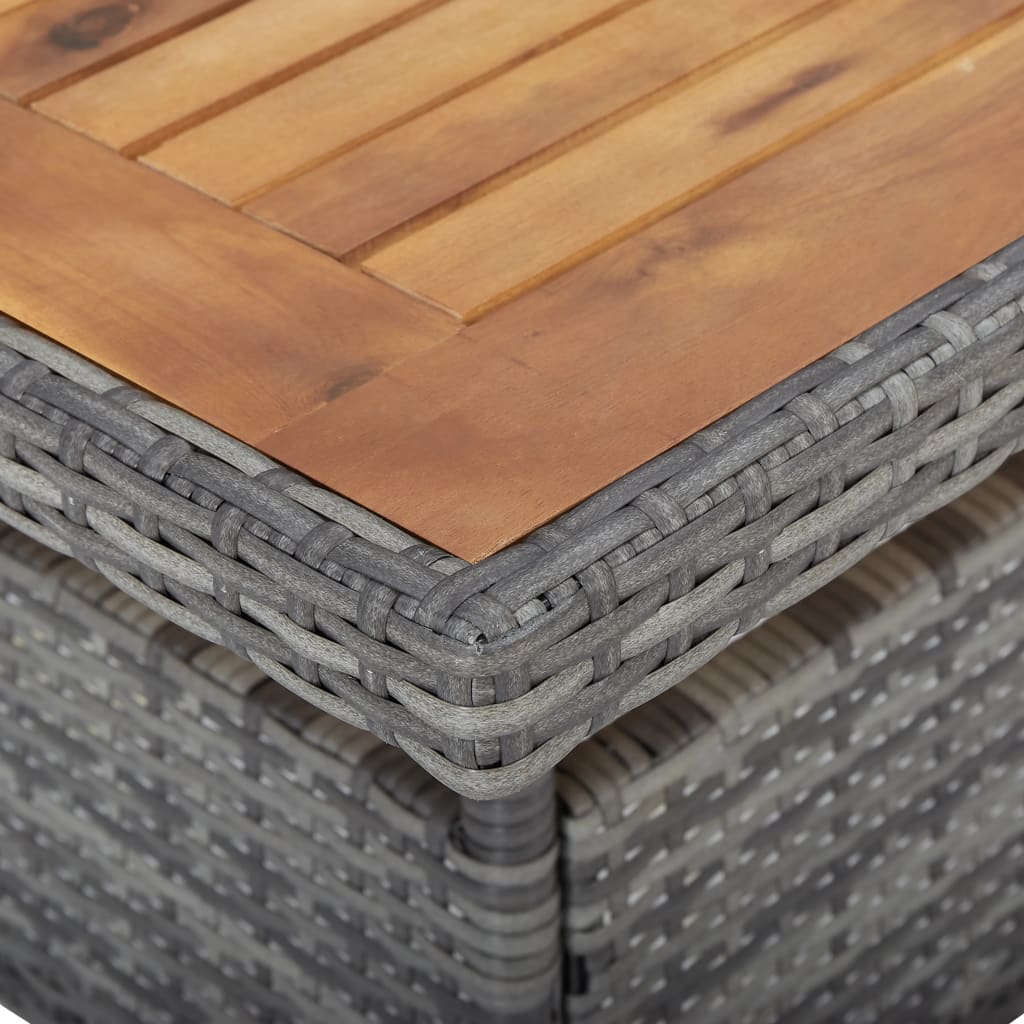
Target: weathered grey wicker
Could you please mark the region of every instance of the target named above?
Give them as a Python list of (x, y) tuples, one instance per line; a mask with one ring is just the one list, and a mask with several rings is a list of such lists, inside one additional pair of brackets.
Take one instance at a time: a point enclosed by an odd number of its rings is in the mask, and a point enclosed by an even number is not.
[(472, 844), (483, 833), (465, 814), (508, 804), (465, 805), (401, 752), (312, 708), (240, 658), (169, 624), (92, 572), (11, 531), (0, 539), (0, 713), (0, 772), (7, 795), (0, 821), (0, 996), (37, 1024), (398, 1021), (550, 1021), (564, 977), (564, 1020), (615, 1023), (893, 1022), (1007, 1024), (1024, 1000), (1024, 461), (1016, 461), (971, 493), (894, 540), (823, 590), (765, 624), (673, 688), (577, 748), (559, 769), (560, 843), (548, 818), (503, 847), (509, 862)]
[(553, 820), (530, 858), (516, 866), (483, 862), (457, 838), (458, 799), (392, 746), (310, 708), (247, 662), (166, 622), (85, 568), (9, 530), (0, 542), (3, 686), (0, 690), (0, 762), (6, 796), (0, 821), (0, 995), (36, 1021), (214, 1022), (223, 1020), (299, 1022), (460, 1020), (535, 1008), (553, 996), (560, 957)]
[[(1013, 812), (985, 818), (1019, 772), (1012, 694), (1000, 696), (1016, 659), (992, 595), (971, 598), (972, 571), (994, 584), (1022, 509), (1019, 466), (983, 484), (1021, 447), (1024, 436), (1024, 239), (478, 566), (452, 558), (10, 321), (0, 324), (0, 519), (89, 572), (10, 535), (3, 564), (13, 596), (3, 750), (14, 785), (0, 850), (5, 934), (1, 993), (49, 1020), (551, 1020), (887, 1020), (890, 1012), (952, 1022), (981, 992), (1010, 993), (1023, 972), (1002, 956), (1012, 939), (971, 942), (954, 979), (944, 935), (959, 940), (956, 918), (1012, 921), (1020, 870)], [(960, 621), (990, 624), (968, 668), (985, 665), (980, 684), (959, 665)], [(898, 531), (975, 488), (972, 495), (830, 585)], [(913, 722), (943, 722), (941, 750)], [(979, 748), (973, 728), (1011, 729)], [(903, 799), (918, 796), (929, 808), (919, 825)], [(989, 907), (988, 878), (1003, 886), (999, 907)], [(1006, 516), (971, 511), (982, 497)], [(964, 534), (939, 544), (931, 529)]]
[[(684, 682), (577, 749), (560, 768), (559, 787), (565, 807), (562, 865), (569, 974), (568, 1018), (598, 1024), (688, 1021), (725, 1024), (992, 1021), (1006, 1024), (1024, 1009), (1024, 461), (1019, 457), (997, 476), (884, 546), (823, 590), (757, 628)], [(1001, 995), (1006, 999), (987, 1018), (980, 1005)]]
[(0, 326), (0, 495), (6, 522), (97, 569), (126, 592), (197, 635), (230, 647), (316, 707), (398, 745), (451, 789), (474, 798), (505, 797), (541, 780), (571, 749), (609, 722), (674, 685), (743, 632), (836, 576), (899, 528), (973, 486), (1000, 465), (1024, 438), (1024, 245), (1021, 240), (514, 545), (473, 566), (419, 542), (333, 493), (317, 488), (208, 426), (128, 387), (65, 350), (11, 324)]

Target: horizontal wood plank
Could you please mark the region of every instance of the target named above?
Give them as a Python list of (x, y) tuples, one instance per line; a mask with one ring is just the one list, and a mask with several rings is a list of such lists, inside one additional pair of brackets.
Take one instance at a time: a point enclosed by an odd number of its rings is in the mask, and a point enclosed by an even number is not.
[[(1014, 97), (1024, 95), (1024, 25), (1019, 21), (1002, 33), (505, 307), (425, 356), (413, 357), (345, 396), (262, 438), (263, 449), (465, 558), (478, 559), (509, 543), (1024, 233), (1024, 209), (1018, 197), (1024, 176), (1024, 132)], [(378, 422), (381, 408), (390, 410), (387, 425)]]
[(346, 254), (529, 158), (579, 131), (814, 6), (820, 0), (726, 0), (717, 4), (684, 5), (675, 0), (651, 0), (358, 147), (256, 199), (245, 210), (335, 255)]
[(37, 107), (50, 116), (116, 148), (134, 152), (170, 132), (216, 112), (390, 26), (397, 19), (420, 11), (431, 4), (418, 0), (305, 0), (299, 5), (273, 0), (251, 0), (241, 7), (89, 77), (38, 102)]
[(237, 6), (242, 0), (127, 0), (92, 6), (79, 0), (38, 0), (30, 5), (20, 7), (0, 18), (0, 94), (19, 100), (34, 98), (44, 90), (52, 89), (103, 65), (193, 26)]
[(956, 0), (854, 0), (690, 88), (685, 89), (601, 135), (373, 254), (364, 265), (376, 275), (470, 319), (592, 254), (638, 226), (653, 221), (802, 132), (826, 121), (846, 105), (890, 87), (911, 69), (1013, 10), (1019, 0), (980, 0), (965, 5)]
[[(453, 0), (432, 12), (254, 98), (164, 143), (144, 158), (146, 162), (233, 205), (421, 109), (441, 101), (481, 78), (518, 62), (571, 31), (624, 5), (621, 0), (518, 0), (512, 15), (506, 0)], [(288, 145), (267, 145), (268, 138), (288, 137)]]
[(40, 116), (0, 100), (0, 176), (0, 309), (233, 435), (252, 441), (452, 333), (450, 320), (304, 246)]

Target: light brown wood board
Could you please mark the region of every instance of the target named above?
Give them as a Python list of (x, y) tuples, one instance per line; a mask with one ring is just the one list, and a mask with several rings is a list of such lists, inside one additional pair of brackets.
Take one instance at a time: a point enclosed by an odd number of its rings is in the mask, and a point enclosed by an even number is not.
[[(0, 309), (430, 541), (473, 561), (505, 546), (1023, 233), (1024, 128), (1014, 98), (1024, 94), (1024, 21), (1012, 0), (728, 0), (696, 10), (662, 0), (524, 1), (514, 15), (489, 0), (317, 2), (298, 20), (276, 1), (146, 0), (91, 7), (60, 0), (0, 5), (0, 90), (21, 103), (0, 102)], [(476, 25), (474, 46), (457, 29)]]

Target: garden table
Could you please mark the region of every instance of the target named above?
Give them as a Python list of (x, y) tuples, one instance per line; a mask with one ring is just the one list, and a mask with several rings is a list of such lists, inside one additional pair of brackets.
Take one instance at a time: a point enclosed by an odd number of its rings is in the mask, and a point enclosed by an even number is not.
[(734, 0), (695, 6), (672, 0), (124, 0), (0, 0), (0, 514), (1, 660), (0, 997), (38, 1021), (548, 1022), (1007, 1021), (1024, 1006), (1024, 689), (1021, 682), (1024, 398), (1024, 7), (1015, 0)]

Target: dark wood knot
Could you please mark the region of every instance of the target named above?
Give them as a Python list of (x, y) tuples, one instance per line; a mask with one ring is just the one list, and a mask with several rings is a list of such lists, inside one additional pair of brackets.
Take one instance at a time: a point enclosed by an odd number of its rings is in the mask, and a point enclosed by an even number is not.
[(131, 22), (140, 9), (139, 3), (111, 3), (92, 8), (77, 14), (51, 27), (49, 34), (50, 41), (57, 46), (69, 50), (87, 50), (96, 48), (106, 40), (122, 32)]

